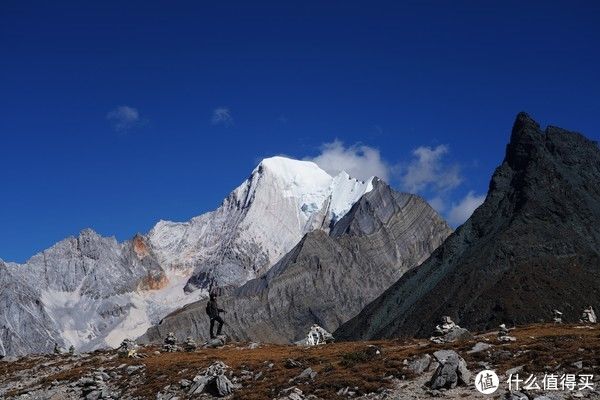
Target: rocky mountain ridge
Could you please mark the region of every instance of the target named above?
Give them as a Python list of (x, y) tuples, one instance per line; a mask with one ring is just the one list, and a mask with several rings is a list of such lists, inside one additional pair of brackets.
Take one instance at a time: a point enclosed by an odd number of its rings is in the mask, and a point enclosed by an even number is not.
[(423, 264), (410, 271), (335, 333), (337, 337), (350, 340), (429, 335), (442, 315), (448, 315), (462, 326), (472, 330), (489, 329), (503, 323), (512, 325), (551, 320), (553, 309), (564, 312), (563, 320), (570, 322), (577, 321), (583, 309), (591, 305), (597, 309), (600, 305), (600, 170), (600, 151), (597, 144), (579, 134), (551, 126), (542, 131), (537, 123), (522, 112), (516, 118), (504, 161), (493, 174), (486, 200)]

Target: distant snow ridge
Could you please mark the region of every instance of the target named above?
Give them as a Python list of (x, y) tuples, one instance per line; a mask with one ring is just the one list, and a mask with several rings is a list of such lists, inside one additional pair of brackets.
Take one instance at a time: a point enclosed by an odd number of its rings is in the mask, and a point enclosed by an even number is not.
[(89, 229), (82, 231), (78, 237), (67, 238), (22, 264), (0, 262), (0, 356), (52, 351), (55, 341), (66, 348), (73, 344), (79, 352), (108, 346), (115, 347), (125, 338), (140, 335), (170, 312), (205, 296), (210, 287), (226, 288), (239, 286), (268, 269), (299, 242), (305, 233), (317, 229), (328, 231), (333, 224), (347, 213), (355, 202), (372, 189), (372, 178), (365, 182), (351, 178), (344, 172), (332, 177), (312, 162), (273, 157), (263, 160), (252, 172), (249, 178), (231, 193), (216, 210), (182, 223), (161, 221), (146, 235), (137, 235), (131, 240), (119, 244), (114, 238), (102, 237)]

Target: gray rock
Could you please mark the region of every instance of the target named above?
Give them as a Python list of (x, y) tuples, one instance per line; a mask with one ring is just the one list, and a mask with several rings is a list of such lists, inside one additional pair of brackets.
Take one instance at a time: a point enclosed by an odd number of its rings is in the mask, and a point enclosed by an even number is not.
[(467, 351), (468, 354), (477, 353), (490, 349), (493, 346), (490, 344), (481, 342), (477, 342), (471, 350)]
[(467, 369), (466, 362), (454, 350), (441, 350), (434, 353), (434, 357), (440, 364), (434, 373), (429, 383), (429, 387), (433, 390), (442, 389), (451, 389), (455, 387), (459, 384), (466, 385), (470, 384), (471, 372)]
[(413, 359), (407, 362), (407, 369), (414, 374), (419, 375), (426, 371), (429, 367), (433, 358), (428, 354)]
[(455, 341), (469, 340), (473, 338), (473, 336), (467, 329), (459, 327), (456, 327), (442, 337), (446, 343), (456, 342)]
[(195, 395), (203, 393), (209, 393), (215, 396), (222, 397), (226, 396), (232, 393), (238, 386), (234, 384), (225, 376), (225, 372), (230, 369), (227, 365), (220, 361), (216, 361), (207, 368), (204, 371), (202, 375), (198, 375), (194, 378), (192, 383), (188, 392), (189, 395)]
[(301, 368), (305, 366), (300, 362), (296, 360), (289, 358), (284, 363), (285, 368), (291, 369), (292, 368)]
[(224, 375), (217, 375), (212, 381), (212, 382), (208, 384), (208, 392), (219, 397), (224, 397), (232, 393), (235, 387), (231, 381)]
[(129, 375), (131, 375), (136, 372), (144, 368), (144, 365), (131, 365), (126, 368), (126, 373)]
[(180, 387), (184, 389), (190, 387), (192, 384), (192, 382), (186, 379), (181, 379), (179, 383)]
[(206, 348), (218, 348), (224, 346), (226, 342), (226, 338), (224, 335), (220, 335), (215, 338), (211, 339), (210, 339), (205, 343), (203, 347)]
[(312, 370), (313, 369), (309, 367), (304, 370), (297, 376), (292, 380), (300, 380), (313, 379), (316, 377), (317, 373), (316, 371)]
[(193, 379), (193, 383), (191, 385), (189, 391), (188, 389), (188, 394), (199, 394), (203, 393), (206, 386), (213, 378), (212, 376), (197, 376)]

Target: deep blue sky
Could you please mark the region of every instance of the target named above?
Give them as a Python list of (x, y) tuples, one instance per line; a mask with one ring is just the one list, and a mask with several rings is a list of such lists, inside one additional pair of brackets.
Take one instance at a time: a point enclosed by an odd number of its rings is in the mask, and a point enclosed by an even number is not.
[[(378, 149), (391, 169), (390, 182), (402, 190), (402, 170), (414, 157), (411, 152), (418, 147), (446, 145), (449, 150), (440, 162), (443, 169), (459, 166), (463, 183), (441, 194), (448, 208), (471, 191), (477, 196), (485, 193), (493, 168), (501, 161), (515, 113), (524, 109), (541, 122), (580, 131), (595, 139), (600, 139), (600, 7), (598, 2), (372, 2), (154, 2), (150, 1), (44, 2), (2, 0), (0, 7), (0, 259), (18, 262), (87, 226), (122, 240), (149, 229), (159, 219), (184, 220), (216, 207), (229, 191), (242, 182), (262, 157), (281, 153), (300, 158), (319, 155), (321, 145), (339, 139), (349, 146), (359, 143)], [(121, 105), (138, 111), (136, 120), (119, 130), (107, 115)], [(228, 108), (234, 123), (211, 123), (216, 108)], [(421, 193), (428, 199), (438, 195), (432, 185)]]

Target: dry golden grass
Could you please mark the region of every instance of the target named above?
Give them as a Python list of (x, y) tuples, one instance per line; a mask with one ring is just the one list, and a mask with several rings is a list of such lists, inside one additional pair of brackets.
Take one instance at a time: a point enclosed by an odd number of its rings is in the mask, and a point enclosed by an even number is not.
[[(136, 387), (133, 394), (151, 399), (168, 384), (176, 384), (183, 379), (191, 379), (215, 361), (221, 360), (231, 367), (235, 376), (240, 376), (242, 370), (249, 370), (254, 373), (263, 372), (262, 377), (258, 381), (245, 382), (243, 388), (235, 392), (234, 399), (258, 400), (275, 398), (284, 389), (295, 386), (308, 394), (314, 394), (323, 399), (336, 399), (338, 389), (358, 387), (357, 393), (364, 394), (376, 391), (390, 384), (384, 377), (392, 376), (408, 379), (407, 372), (404, 368), (403, 360), (445, 348), (452, 348), (459, 352), (476, 371), (478, 361), (490, 362), (501, 372), (523, 364), (526, 371), (533, 373), (545, 372), (558, 367), (570, 370), (572, 362), (583, 361), (584, 369), (600, 363), (600, 329), (579, 329), (572, 325), (533, 325), (516, 329), (510, 334), (517, 337), (517, 342), (505, 344), (496, 343), (494, 334), (483, 334), (469, 341), (447, 345), (437, 345), (424, 340), (395, 340), (368, 342), (346, 342), (308, 348), (279, 345), (264, 345), (256, 349), (247, 349), (241, 344), (232, 344), (220, 349), (201, 349), (191, 353), (182, 352), (154, 354), (158, 347), (147, 347), (142, 350), (143, 359), (115, 359), (103, 362), (98, 356), (85, 359), (80, 366), (49, 376), (43, 380), (41, 384), (50, 384), (53, 380), (73, 381), (101, 366), (108, 369), (124, 364), (133, 365), (145, 364), (145, 372), (136, 372), (131, 377), (125, 375), (118, 383), (122, 390), (126, 390), (131, 379), (139, 379), (142, 384)], [(0, 363), (0, 376), (22, 369), (30, 369), (41, 361), (24, 359), (14, 363)], [(475, 343), (487, 339), (494, 345), (493, 351), (470, 354), (466, 353)], [(306, 368), (310, 367), (318, 373), (314, 381), (302, 382), (289, 382)], [(368, 344), (381, 347), (382, 354), (374, 358), (365, 356), (364, 350)], [(293, 359), (301, 363), (300, 367), (286, 368), (287, 359)], [(48, 357), (60, 362), (61, 357)]]

